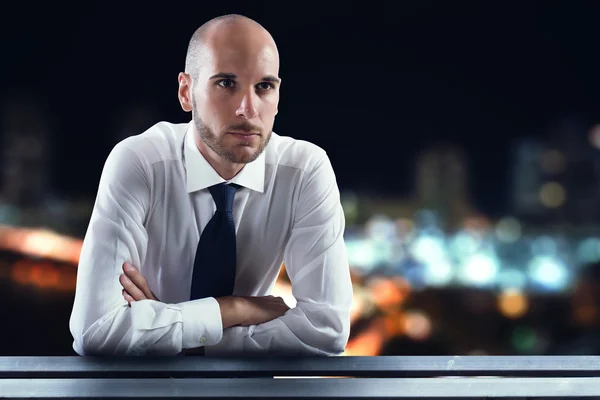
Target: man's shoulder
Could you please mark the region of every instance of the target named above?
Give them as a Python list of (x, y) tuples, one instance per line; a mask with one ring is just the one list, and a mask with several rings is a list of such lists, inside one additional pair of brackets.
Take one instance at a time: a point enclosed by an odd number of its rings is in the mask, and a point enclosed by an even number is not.
[(181, 158), (183, 138), (188, 127), (188, 123), (173, 123), (162, 121), (155, 124), (140, 134), (130, 136), (122, 140), (115, 145), (114, 150), (126, 149), (134, 153), (143, 164), (153, 164), (157, 162), (177, 159)]
[(313, 168), (317, 164), (328, 158), (325, 150), (319, 146), (309, 141), (298, 139), (288, 136), (283, 136), (273, 132), (266, 153), (267, 157), (266, 162), (269, 164), (273, 164), (306, 170)]

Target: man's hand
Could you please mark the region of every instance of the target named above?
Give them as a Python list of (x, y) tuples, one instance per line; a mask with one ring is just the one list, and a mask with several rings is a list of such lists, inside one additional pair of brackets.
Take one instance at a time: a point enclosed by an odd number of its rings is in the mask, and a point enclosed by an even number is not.
[(121, 274), (119, 279), (121, 284), (124, 288), (122, 292), (123, 296), (130, 306), (132, 302), (147, 299), (159, 301), (158, 299), (150, 289), (145, 278), (137, 268), (126, 261), (123, 265), (124, 274)]

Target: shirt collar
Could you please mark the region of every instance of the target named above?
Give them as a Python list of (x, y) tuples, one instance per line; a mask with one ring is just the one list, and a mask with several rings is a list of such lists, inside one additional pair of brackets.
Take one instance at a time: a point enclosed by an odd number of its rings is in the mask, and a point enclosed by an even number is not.
[(225, 182), (234, 183), (258, 192), (263, 193), (264, 189), (265, 163), (265, 152), (263, 151), (257, 159), (250, 163), (246, 164), (238, 174), (232, 179), (228, 181), (219, 176), (218, 174), (199, 151), (193, 137), (193, 132), (191, 122), (186, 132), (184, 142), (184, 161), (187, 173), (187, 187), (188, 193), (204, 189), (217, 184)]

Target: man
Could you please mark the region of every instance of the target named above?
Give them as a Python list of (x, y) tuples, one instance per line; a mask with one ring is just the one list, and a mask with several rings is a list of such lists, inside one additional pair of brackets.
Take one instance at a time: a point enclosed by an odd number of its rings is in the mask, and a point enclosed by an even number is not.
[[(70, 327), (76, 352), (81, 355), (176, 355), (200, 348), (208, 355), (285, 354), (334, 355), (343, 352), (348, 339), (352, 289), (343, 235), (345, 224), (334, 172), (325, 152), (313, 144), (278, 135), (271, 131), (278, 108), (280, 82), (278, 49), (269, 33), (256, 22), (240, 15), (229, 15), (209, 21), (195, 32), (189, 45), (184, 74), (180, 72), (178, 96), (182, 109), (193, 114), (190, 124), (158, 123), (142, 134), (125, 139), (116, 145), (106, 161), (99, 185), (98, 194), (82, 250)], [(298, 304), (291, 309), (279, 298), (269, 296), (283, 261)]]

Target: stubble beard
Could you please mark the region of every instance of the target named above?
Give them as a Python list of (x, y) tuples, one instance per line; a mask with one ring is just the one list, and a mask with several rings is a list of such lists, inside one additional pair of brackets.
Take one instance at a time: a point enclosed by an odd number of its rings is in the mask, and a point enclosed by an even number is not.
[[(215, 134), (213, 130), (209, 128), (199, 116), (195, 108), (192, 112), (193, 121), (202, 141), (221, 158), (232, 163), (239, 164), (246, 164), (254, 161), (262, 154), (269, 142), (273, 132), (270, 129), (266, 135), (263, 131), (259, 139), (260, 141), (258, 147), (250, 154), (237, 154), (234, 148), (228, 148), (223, 142), (224, 137), (220, 137)], [(242, 147), (245, 144), (237, 144), (236, 146)]]

